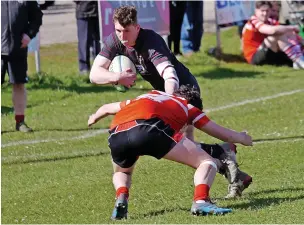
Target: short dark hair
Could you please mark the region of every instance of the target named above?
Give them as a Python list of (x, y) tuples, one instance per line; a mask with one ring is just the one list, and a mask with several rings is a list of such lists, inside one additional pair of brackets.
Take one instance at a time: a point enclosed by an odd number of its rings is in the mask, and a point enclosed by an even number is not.
[(185, 98), (188, 102), (190, 104), (196, 107), (201, 110), (203, 109), (203, 105), (199, 90), (195, 87), (188, 84), (189, 85), (181, 85), (174, 93), (174, 95), (180, 97)]
[(119, 24), (125, 28), (127, 26), (137, 24), (137, 11), (135, 7), (136, 6), (131, 6), (127, 5), (125, 6), (120, 6), (118, 9), (117, 7), (114, 11), (113, 20), (114, 24), (116, 21), (120, 23)]
[(282, 2), (279, 0), (275, 1), (271, 1), (272, 6), (274, 5), (272, 4), (277, 4), (281, 9), (282, 5)]
[(259, 9), (264, 5), (266, 5), (270, 7), (268, 8), (272, 8), (272, 5), (270, 1), (257, 1), (255, 4), (255, 8), (258, 9)]

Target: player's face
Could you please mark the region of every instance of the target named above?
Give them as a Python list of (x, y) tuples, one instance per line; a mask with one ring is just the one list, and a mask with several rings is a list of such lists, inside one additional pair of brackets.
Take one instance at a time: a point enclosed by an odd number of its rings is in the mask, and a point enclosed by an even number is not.
[(135, 25), (131, 25), (124, 27), (119, 24), (119, 22), (115, 22), (114, 24), (115, 28), (116, 35), (117, 35), (122, 44), (128, 47), (134, 46), (136, 42), (140, 28), (141, 27), (137, 24)]
[(268, 20), (270, 13), (271, 10), (269, 6), (268, 5), (264, 5), (262, 6), (258, 9), (255, 10), (255, 14), (260, 21), (265, 22)]
[(272, 6), (270, 14), (270, 18), (277, 20), (279, 20), (280, 8), (280, 6), (278, 4), (272, 3)]

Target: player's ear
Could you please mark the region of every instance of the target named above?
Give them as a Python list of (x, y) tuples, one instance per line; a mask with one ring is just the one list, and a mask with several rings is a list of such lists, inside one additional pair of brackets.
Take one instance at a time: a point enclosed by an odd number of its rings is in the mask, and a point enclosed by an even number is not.
[(140, 25), (138, 23), (135, 27), (137, 32), (139, 32), (140, 28)]

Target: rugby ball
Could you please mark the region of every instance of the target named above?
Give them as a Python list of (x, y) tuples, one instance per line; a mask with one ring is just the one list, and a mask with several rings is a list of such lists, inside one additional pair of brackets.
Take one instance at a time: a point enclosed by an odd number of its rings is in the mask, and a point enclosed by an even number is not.
[(125, 71), (130, 68), (134, 73), (136, 73), (136, 69), (135, 66), (131, 60), (127, 57), (123, 55), (117, 55), (112, 61), (109, 67), (109, 71), (114, 72), (120, 72)]
[[(124, 71), (128, 70), (126, 69), (130, 69), (135, 73), (136, 73), (136, 69), (135, 66), (131, 60), (127, 57), (123, 55), (117, 55), (112, 61), (109, 67), (109, 71), (113, 72), (117, 72), (118, 73)], [(122, 85), (118, 84), (119, 85), (114, 85), (117, 91), (124, 92), (128, 90), (128, 87), (126, 87)]]

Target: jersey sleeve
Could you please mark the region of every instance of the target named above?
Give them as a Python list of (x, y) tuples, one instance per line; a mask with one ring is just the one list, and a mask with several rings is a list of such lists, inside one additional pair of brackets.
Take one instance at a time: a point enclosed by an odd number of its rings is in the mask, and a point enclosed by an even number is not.
[(169, 64), (172, 64), (169, 59), (170, 57), (170, 51), (167, 46), (165, 42), (162, 38), (162, 37), (158, 35), (155, 35), (151, 38), (153, 38), (153, 41), (147, 42), (146, 47), (148, 51), (148, 57), (149, 61), (151, 61), (155, 67), (160, 64), (164, 62), (169, 62)]
[(188, 124), (190, 124), (194, 126), (199, 129), (210, 121), (210, 120), (206, 115), (206, 114), (197, 108), (193, 106), (190, 104), (188, 104)]
[(112, 33), (107, 37), (103, 43), (102, 49), (101, 50), (99, 54), (100, 55), (112, 61), (119, 51), (119, 41), (115, 33)]

